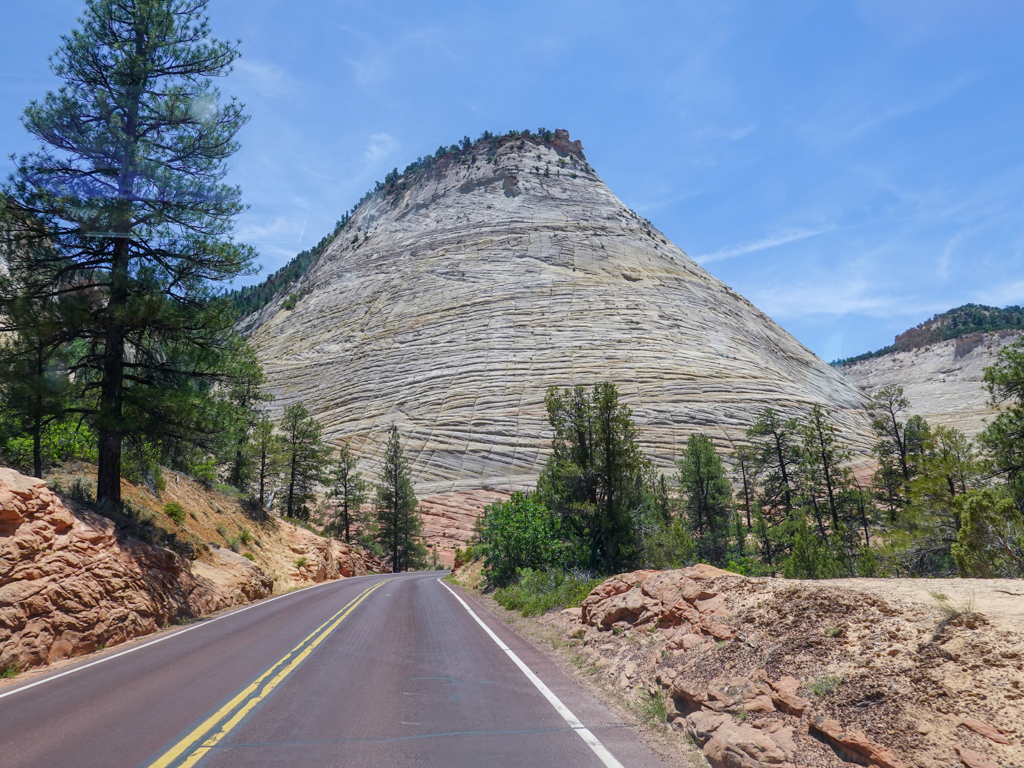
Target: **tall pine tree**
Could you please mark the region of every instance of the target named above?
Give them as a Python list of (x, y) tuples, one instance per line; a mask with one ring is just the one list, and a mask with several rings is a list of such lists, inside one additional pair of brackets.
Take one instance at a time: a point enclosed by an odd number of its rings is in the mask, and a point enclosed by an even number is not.
[(233, 322), (225, 302), (217, 300), (213, 286), (245, 272), (251, 265), (252, 251), (231, 241), (233, 218), (242, 210), (239, 188), (223, 184), (228, 158), (238, 147), (233, 138), (247, 119), (236, 101), (222, 102), (211, 78), (227, 75), (239, 54), (236, 46), (211, 38), (204, 0), (88, 0), (78, 28), (66, 37), (52, 59), (52, 70), (64, 85), (26, 108), (22, 122), (42, 147), (21, 158), (6, 194), (19, 213), (11, 256), (45, 277), (34, 299), (77, 297), (84, 309), (73, 331), (86, 345), (71, 371), (86, 388), (82, 403), (98, 435), (98, 503), (119, 509), (123, 443), (134, 434), (142, 441), (185, 440), (217, 435), (225, 425), (205, 409), (211, 385), (223, 377), (223, 357), (231, 343)]
[(330, 487), (328, 494), (334, 513), (331, 527), (336, 535), (340, 534), (348, 544), (351, 540), (352, 527), (362, 523), (361, 507), (366, 501), (366, 483), (357, 469), (358, 461), (356, 457), (351, 451), (347, 443), (343, 443), (330, 468)]
[(418, 504), (409, 475), (408, 465), (404, 457), (397, 426), (392, 426), (386, 447), (374, 503), (375, 538), (387, 554), (392, 569), (395, 573), (422, 566), (425, 556), (425, 549), (422, 542), (422, 523), (418, 508)]
[(324, 473), (329, 461), (329, 449), (323, 442), (321, 425), (308, 411), (301, 402), (286, 407), (280, 427), (283, 458), (281, 462), (285, 484), (285, 515), (299, 519), (306, 519), (310, 515), (306, 503), (313, 499), (316, 486), (325, 479)]

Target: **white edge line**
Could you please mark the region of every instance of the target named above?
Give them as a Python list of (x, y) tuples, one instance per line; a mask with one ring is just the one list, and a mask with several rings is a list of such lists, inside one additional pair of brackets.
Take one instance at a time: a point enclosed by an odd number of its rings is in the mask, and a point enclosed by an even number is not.
[(512, 660), (563, 718), (608, 768), (623, 768), (622, 764), (611, 754), (590, 730), (585, 727), (582, 723), (540, 679), (482, 620), (454, 590), (440, 578), (436, 580), (449, 591), (494, 641)]
[[(220, 620), (234, 616), (251, 609), (263, 606), (282, 598), (307, 592), (313, 588), (355, 579), (360, 577), (350, 577), (343, 579), (336, 579), (289, 592), (269, 599), (262, 600), (205, 621), (131, 648), (44, 678), (0, 694), (1, 699), (89, 668), (118, 658), (182, 635), (193, 630), (208, 626)], [(367, 576), (384, 574), (365, 574)]]

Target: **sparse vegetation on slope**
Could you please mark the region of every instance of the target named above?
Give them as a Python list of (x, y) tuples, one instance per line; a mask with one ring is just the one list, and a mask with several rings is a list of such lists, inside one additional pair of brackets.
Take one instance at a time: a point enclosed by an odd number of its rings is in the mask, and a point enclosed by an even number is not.
[(999, 331), (1024, 329), (1024, 306), (1010, 306), (1003, 308), (974, 304), (967, 304), (937, 315), (898, 335), (893, 344), (878, 350), (851, 357), (832, 361), (831, 366), (842, 366), (900, 351), (907, 351), (943, 341)]
[[(476, 163), (480, 151), (486, 147), (485, 162), (491, 162), (497, 148), (509, 142), (531, 143), (535, 145), (550, 144), (556, 140), (556, 132), (541, 127), (535, 132), (528, 129), (522, 131), (512, 130), (504, 134), (496, 134), (486, 131), (474, 142), (466, 135), (459, 143), (448, 146), (441, 145), (433, 154), (421, 156), (406, 166), (401, 173), (395, 168), (366, 192), (356, 205), (339, 219), (332, 232), (326, 235), (314, 246), (299, 253), (282, 267), (258, 284), (237, 289), (229, 293), (228, 297), (241, 317), (257, 312), (271, 302), (278, 294), (295, 286), (308, 270), (326, 246), (345, 229), (358, 208), (376, 195), (388, 196), (405, 191), (444, 161), (450, 163)], [(286, 301), (284, 309), (292, 309), (301, 298), (300, 294), (291, 293)], [(589, 171), (590, 167), (580, 153), (581, 166)], [(357, 242), (359, 235), (357, 231), (353, 236)], [(649, 229), (650, 222), (644, 219)]]

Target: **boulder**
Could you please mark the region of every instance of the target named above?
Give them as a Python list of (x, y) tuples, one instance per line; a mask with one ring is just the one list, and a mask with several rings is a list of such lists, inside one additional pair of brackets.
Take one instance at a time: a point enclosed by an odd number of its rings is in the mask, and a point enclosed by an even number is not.
[(872, 742), (862, 731), (844, 728), (835, 720), (823, 717), (815, 717), (810, 724), (810, 731), (823, 737), (846, 759), (866, 765), (874, 765), (880, 768), (909, 768), (901, 761), (887, 749)]

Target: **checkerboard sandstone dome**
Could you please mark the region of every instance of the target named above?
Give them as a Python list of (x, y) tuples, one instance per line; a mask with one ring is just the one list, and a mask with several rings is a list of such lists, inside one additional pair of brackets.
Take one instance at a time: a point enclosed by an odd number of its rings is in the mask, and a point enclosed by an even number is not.
[[(724, 450), (734, 447), (765, 405), (796, 416), (818, 403), (834, 413), (846, 438), (863, 456), (871, 445), (863, 394), (740, 295), (706, 272), (650, 224), (627, 208), (605, 185), (565, 130), (551, 140), (506, 136), (442, 157), (368, 197), (300, 280), (244, 323), (267, 373), (277, 419), (287, 405), (301, 401), (324, 425), (328, 440), (348, 442), (374, 477), (390, 425), (398, 425), (419, 496), (488, 490), (509, 491), (533, 485), (546, 458), (550, 437), (543, 400), (547, 388), (612, 381), (633, 411), (645, 450), (660, 468), (669, 472), (690, 433), (705, 432)], [(300, 297), (292, 310), (283, 309), (288, 292)]]

